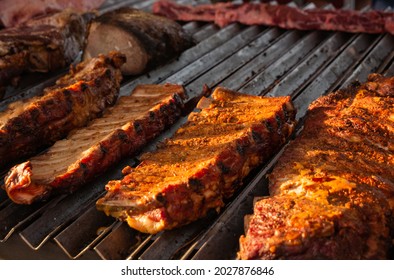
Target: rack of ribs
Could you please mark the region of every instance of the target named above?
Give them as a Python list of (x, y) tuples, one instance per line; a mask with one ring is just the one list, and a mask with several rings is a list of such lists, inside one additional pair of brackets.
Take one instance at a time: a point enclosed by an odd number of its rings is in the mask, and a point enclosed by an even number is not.
[(205, 216), (211, 208), (217, 210), (224, 206), (224, 201), (229, 198), (242, 183), (242, 179), (249, 174), (251, 170), (270, 158), (286, 140), (293, 131), (295, 111), (289, 97), (266, 98), (237, 93), (220, 87), (215, 89), (210, 98), (203, 97), (198, 104), (200, 111), (191, 113), (186, 123), (170, 138), (161, 143), (155, 151), (144, 154), (141, 158), (141, 163), (135, 168), (127, 167), (123, 170), (125, 175), (123, 179), (111, 181), (106, 186), (107, 193), (97, 201), (96, 206), (107, 214), (127, 222), (129, 226), (143, 232), (154, 234), (160, 231), (174, 228), (189, 223)]
[(116, 105), (106, 110), (102, 117), (94, 120), (86, 127), (72, 131), (67, 138), (56, 142), (53, 146), (43, 153), (34, 157), (27, 161), (13, 167), (5, 177), (5, 189), (9, 197), (15, 202), (21, 204), (30, 204), (36, 201), (45, 199), (54, 194), (72, 192), (106, 171), (111, 166), (126, 156), (132, 156), (167, 127), (176, 121), (181, 114), (185, 95), (183, 86), (167, 84), (165, 85), (140, 85), (135, 88), (130, 96), (121, 96)]
[(10, 103), (6, 109), (0, 113), (0, 168), (4, 168), (17, 160), (33, 155), (43, 148), (50, 146), (56, 141), (65, 137), (72, 129), (84, 126), (91, 120), (101, 115), (106, 108), (114, 104), (118, 96), (122, 76), (120, 70), (121, 65), (125, 62), (125, 56), (117, 52), (113, 52), (108, 55), (101, 55), (71, 68), (69, 73), (58, 80), (54, 86), (44, 89), (42, 95)]
[(385, 259), (392, 246), (394, 195), (394, 77), (386, 78), (376, 74), (371, 74), (366, 83), (353, 85), (347, 89), (341, 90), (318, 99), (310, 105), (303, 131), (285, 150), (273, 171), (269, 176), (269, 189), (271, 197), (264, 198), (255, 203), (254, 214), (245, 219), (246, 236), (240, 237), (240, 249), (238, 256), (242, 259)]

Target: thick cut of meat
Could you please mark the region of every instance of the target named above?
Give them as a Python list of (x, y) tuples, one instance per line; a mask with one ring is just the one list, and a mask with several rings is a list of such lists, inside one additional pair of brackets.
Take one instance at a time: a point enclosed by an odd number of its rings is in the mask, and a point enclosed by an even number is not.
[(91, 16), (84, 16), (67, 10), (63, 12), (48, 15), (30, 20), (24, 24), (17, 27), (0, 30), (0, 89), (12, 83), (12, 79), (17, 79), (23, 72), (47, 72), (66, 67), (73, 61), (74, 61), (82, 48), (83, 43), (87, 26), (87, 21)]
[(282, 155), (270, 176), (270, 193), (272, 197), (258, 201), (254, 208), (254, 214), (247, 223), (246, 236), (241, 236), (239, 257), (243, 259), (385, 259), (392, 245), (394, 201), (394, 77), (386, 78), (372, 73), (365, 84), (357, 85), (351, 87), (318, 99), (310, 105), (304, 128), (299, 137), (290, 144)]
[(70, 73), (59, 79), (54, 86), (44, 89), (42, 95), (9, 104), (8, 108), (0, 113), (0, 169), (20, 158), (32, 155), (43, 148), (66, 136), (72, 129), (84, 126), (91, 120), (101, 115), (105, 108), (114, 104), (117, 98), (122, 77), (120, 70), (121, 65), (125, 62), (125, 57), (116, 51), (107, 55), (102, 55), (71, 68)]
[(13, 167), (5, 178), (5, 188), (9, 197), (16, 203), (25, 204), (30, 204), (35, 201), (46, 198), (52, 193), (67, 192), (73, 191), (104, 172), (112, 165), (124, 157), (133, 155), (146, 144), (177, 119), (180, 115), (185, 95), (182, 86), (166, 84), (168, 85), (141, 85), (136, 87), (130, 96), (121, 97), (116, 105), (108, 109), (101, 118), (94, 120), (86, 127), (73, 131), (66, 139), (58, 141), (44, 153), (32, 158), (28, 161)]
[(191, 36), (185, 32), (179, 24), (171, 20), (135, 9), (129, 8), (123, 8), (104, 14), (94, 20), (90, 25), (86, 45), (83, 56), (85, 60), (100, 53), (105, 53), (112, 50), (118, 50), (125, 54), (127, 58), (127, 62), (122, 68), (122, 73), (128, 75), (135, 75), (143, 72), (150, 68), (178, 55), (193, 44)]
[(58, 12), (62, 11), (66, 9), (72, 9), (73, 11), (81, 13), (88, 12), (99, 7), (105, 0), (43, 0), (0, 0), (0, 26), (1, 22), (7, 28), (15, 26), (23, 23), (35, 17), (50, 14), (48, 13)]
[(245, 3), (241, 4), (227, 3), (219, 3), (195, 6), (181, 5), (170, 1), (162, 0), (154, 3), (153, 8), (154, 13), (160, 15), (165, 16), (174, 20), (187, 21), (211, 21), (222, 27), (234, 22), (250, 25), (255, 24), (280, 27), (286, 29), (311, 30), (324, 30), (349, 32), (382, 33), (386, 32), (394, 34), (394, 13), (390, 12), (374, 11), (376, 10), (364, 12), (352, 10), (327, 10), (318, 8), (305, 10), (284, 5), (272, 5), (264, 3)]
[(141, 163), (135, 168), (125, 168), (126, 176), (121, 180), (109, 182), (106, 187), (107, 194), (97, 202), (97, 208), (107, 214), (128, 222), (129, 226), (143, 232), (154, 233), (186, 224), (205, 216), (210, 209), (220, 209), (224, 204), (224, 199), (231, 197), (238, 186), (242, 184), (242, 179), (254, 168), (273, 155), (286, 140), (293, 130), (295, 111), (289, 97), (265, 98), (236, 93), (223, 88), (217, 88), (212, 95), (212, 99), (203, 99), (199, 102), (200, 112), (190, 114), (186, 123), (175, 134), (160, 145), (156, 151), (143, 155)]

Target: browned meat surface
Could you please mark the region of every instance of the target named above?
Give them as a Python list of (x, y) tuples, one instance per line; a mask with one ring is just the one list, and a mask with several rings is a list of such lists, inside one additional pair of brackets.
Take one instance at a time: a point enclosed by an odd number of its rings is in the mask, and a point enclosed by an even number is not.
[(375, 11), (375, 10), (364, 12), (353, 10), (327, 10), (318, 8), (304, 10), (297, 8), (284, 5), (272, 5), (264, 3), (245, 3), (241, 4), (227, 3), (221, 3), (201, 5), (194, 6), (177, 4), (171, 1), (161, 0), (154, 3), (153, 8), (154, 13), (160, 15), (165, 16), (174, 20), (187, 21), (211, 21), (222, 27), (234, 22), (250, 25), (255, 24), (280, 27), (286, 29), (311, 30), (325, 30), (349, 32), (382, 33), (386, 32), (394, 34), (394, 13), (390, 12)]
[(75, 60), (81, 49), (84, 39), (87, 26), (88, 15), (86, 18), (79, 14), (67, 10), (63, 12), (48, 15), (30, 20), (24, 24), (16, 27), (0, 30), (0, 91), (6, 86), (12, 84), (23, 72), (46, 72), (67, 67), (71, 62)]
[(239, 257), (243, 259), (385, 259), (392, 245), (393, 231), (394, 183), (394, 77), (388, 78), (373, 74), (365, 84), (355, 86), (320, 98), (310, 105), (305, 126), (300, 136), (287, 147), (270, 176), (270, 193), (272, 197), (258, 201), (254, 208), (254, 213), (247, 225), (246, 236), (241, 236)]
[(102, 55), (71, 68), (70, 73), (58, 80), (54, 86), (45, 89), (41, 96), (14, 102), (10, 104), (6, 110), (0, 112), (0, 169), (13, 162), (24, 157), (32, 155), (43, 148), (66, 136), (72, 129), (84, 126), (91, 120), (101, 115), (105, 108), (114, 104), (117, 98), (122, 77), (119, 69), (125, 61), (125, 57), (121, 53), (114, 52), (108, 55)]
[(101, 53), (106, 53), (112, 50), (118, 50), (125, 54), (127, 58), (127, 62), (122, 68), (122, 73), (128, 75), (135, 75), (143, 72), (178, 55), (193, 44), (191, 37), (184, 31), (180, 25), (169, 19), (131, 8), (122, 8), (115, 11), (109, 12), (99, 17), (91, 23), (83, 56), (84, 60)]
[(217, 88), (210, 99), (202, 99), (199, 104), (201, 111), (189, 115), (188, 120), (173, 136), (160, 145), (156, 151), (144, 155), (140, 164), (135, 168), (125, 168), (124, 172), (126, 176), (121, 180), (109, 182), (106, 187), (107, 194), (97, 202), (97, 208), (107, 214), (128, 222), (129, 226), (143, 232), (154, 233), (186, 224), (205, 216), (210, 209), (219, 210), (224, 204), (224, 199), (231, 197), (237, 187), (242, 184), (242, 179), (254, 168), (273, 155), (286, 140), (293, 130), (295, 111), (289, 97), (265, 98), (236, 93), (223, 88)]
[(6, 27), (12, 27), (18, 25), (27, 21), (35, 17), (45, 15), (50, 13), (62, 11), (66, 9), (71, 9), (74, 11), (82, 13), (90, 11), (99, 7), (106, 0), (28, 0), (30, 1), (22, 0), (0, 0), (0, 27), (2, 23)]
[(135, 88), (130, 97), (121, 97), (117, 104), (106, 111), (102, 117), (93, 121), (86, 127), (74, 131), (65, 139), (57, 142), (44, 153), (32, 158), (28, 161), (13, 167), (5, 178), (5, 188), (9, 197), (16, 203), (28, 204), (47, 197), (52, 193), (67, 192), (72, 191), (85, 184), (104, 172), (112, 165), (122, 158), (133, 155), (146, 144), (177, 119), (180, 115), (185, 95), (182, 86), (166, 84), (168, 85), (141, 85)]

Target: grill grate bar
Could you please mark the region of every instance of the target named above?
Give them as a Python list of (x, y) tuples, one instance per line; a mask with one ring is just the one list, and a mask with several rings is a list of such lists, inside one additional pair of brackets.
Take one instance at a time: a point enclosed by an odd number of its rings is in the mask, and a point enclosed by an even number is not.
[(390, 67), (385, 71), (385, 75), (389, 76), (393, 76), (394, 74), (394, 61), (393, 61)]
[[(241, 30), (241, 26), (235, 24), (226, 27), (190, 49), (185, 51), (179, 58), (178, 60), (174, 61), (148, 73), (126, 84), (121, 88), (120, 95), (128, 95), (133, 88), (138, 84), (159, 83), (163, 82), (163, 80), (176, 73), (185, 67), (199, 59), (211, 51), (215, 49), (224, 44), (239, 33)], [(208, 28), (206, 33), (202, 30), (198, 32), (200, 36), (204, 35), (208, 36), (210, 34), (210, 30)]]
[(272, 61), (280, 55), (281, 51), (287, 48), (288, 44), (293, 44), (300, 39), (301, 34), (297, 32), (284, 32), (278, 29), (269, 29), (263, 33), (263, 34), (241, 49), (236, 53), (213, 68), (207, 71), (197, 79), (192, 82), (193, 83), (187, 86), (188, 92), (196, 93), (200, 91), (205, 83), (210, 87), (212, 87), (218, 84), (236, 71), (240, 71), (240, 68), (248, 62), (253, 61), (254, 65), (265, 65), (266, 61)]
[(356, 80), (362, 81), (366, 81), (369, 73), (378, 72), (382, 71), (378, 69), (379, 67), (379, 62), (383, 62), (380, 68), (384, 68), (391, 59), (392, 49), (393, 44), (394, 46), (394, 37), (390, 35), (385, 35), (358, 66), (358, 67), (351, 72), (352, 74), (342, 83), (342, 87), (348, 86)]
[(55, 241), (71, 259), (75, 259), (79, 257), (88, 250), (92, 248), (109, 232), (110, 232), (117, 223), (112, 217), (107, 216), (102, 212), (96, 210), (95, 204), (83, 214), (54, 238)]
[[(266, 59), (267, 62), (264, 62), (265, 68), (261, 69), (260, 63), (255, 63), (252, 61), (247, 65), (225, 80), (220, 84), (227, 87), (239, 90), (246, 85), (249, 85), (251, 80), (255, 83), (248, 88), (246, 92), (253, 94), (259, 94), (267, 89), (267, 87), (276, 81), (299, 64), (315, 47), (321, 43), (321, 41), (326, 39), (327, 35), (326, 33), (318, 32), (312, 32), (310, 33), (306, 33), (305, 36), (286, 51), (280, 54), (282, 55), (276, 59), (270, 60)], [(235, 81), (239, 81), (236, 84)]]
[(217, 218), (217, 213), (211, 212), (205, 218), (183, 227), (182, 228), (164, 232), (149, 246), (139, 258), (145, 260), (168, 259), (174, 259), (179, 258), (184, 250), (187, 250), (190, 244), (206, 229), (208, 225), (212, 224), (214, 219)]
[(367, 51), (372, 42), (376, 42), (376, 35), (362, 34), (357, 36), (353, 42), (327, 67), (323, 71), (301, 94), (295, 97), (293, 96), (294, 100), (294, 104), (297, 110), (298, 117), (304, 115), (311, 101), (330, 91), (331, 87), (347, 73), (345, 72), (362, 58), (365, 51)]
[[(343, 48), (343, 46), (348, 44), (354, 38), (345, 33), (334, 33), (332, 36), (299, 64), (289, 73), (284, 76), (280, 82), (275, 82), (263, 92), (268, 96), (275, 96), (296, 95), (305, 84), (308, 84), (315, 79), (318, 75), (340, 52)], [(263, 74), (261, 74), (240, 90), (247, 92), (249, 90), (253, 91), (260, 86), (260, 84), (263, 80)]]
[(90, 186), (78, 190), (73, 195), (69, 195), (59, 202), (55, 209), (51, 209), (51, 211), (45, 211), (41, 217), (35, 221), (22, 231), (21, 230), (20, 235), (25, 242), (33, 249), (38, 249), (51, 237), (60, 231), (63, 227), (71, 222), (75, 218), (84, 212), (88, 207), (91, 202), (99, 198), (103, 193), (105, 184), (107, 183), (109, 179), (117, 179), (121, 177), (121, 170), (124, 165), (133, 165), (133, 162), (129, 160), (123, 160), (120, 164), (115, 166), (96, 180), (89, 184)]
[(190, 64), (175, 74), (166, 79), (166, 82), (170, 83), (187, 84), (195, 79), (208, 70), (215, 66), (229, 57), (234, 53), (249, 43), (257, 37), (261, 32), (263, 28), (256, 26), (251, 26), (243, 30), (232, 38), (227, 42), (213, 50), (194, 62)]
[(111, 232), (111, 233), (101, 240), (94, 248), (96, 252), (101, 258), (106, 260), (125, 259), (129, 257), (135, 250), (143, 242), (148, 238), (153, 238), (150, 236), (133, 230), (124, 223), (118, 222), (117, 224)]
[(26, 223), (30, 221), (34, 218), (38, 216), (48, 206), (43, 203), (40, 203), (32, 205), (23, 205), (23, 206), (12, 203), (9, 201), (8, 205), (0, 211), (0, 242), (5, 242), (9, 237)]

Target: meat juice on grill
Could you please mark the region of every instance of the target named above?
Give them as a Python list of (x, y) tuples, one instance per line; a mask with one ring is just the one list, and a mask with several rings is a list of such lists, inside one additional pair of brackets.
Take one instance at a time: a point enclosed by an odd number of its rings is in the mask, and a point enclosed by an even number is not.
[(125, 75), (135, 75), (140, 74), (153, 67), (179, 55), (180, 53), (194, 44), (191, 36), (177, 23), (169, 19), (139, 10), (127, 7), (106, 13), (92, 21), (89, 27), (83, 55), (85, 60), (100, 53), (105, 53), (112, 50), (118, 50), (125, 54), (127, 58), (127, 62), (122, 67), (122, 73)]
[(4, 168), (15, 161), (34, 154), (40, 150), (51, 145), (56, 141), (63, 138), (73, 129), (84, 126), (91, 120), (101, 115), (106, 108), (114, 104), (118, 96), (122, 76), (120, 70), (121, 65), (125, 62), (125, 56), (117, 52), (113, 52), (107, 55), (101, 55), (71, 68), (69, 73), (56, 81), (56, 85), (44, 89), (41, 95), (32, 98), (11, 102), (6, 109), (0, 113), (0, 168)]
[(110, 167), (121, 159), (134, 154), (171, 124), (175, 122), (181, 113), (185, 96), (183, 86), (168, 84), (164, 85), (138, 85), (129, 96), (121, 96), (116, 105), (108, 109), (101, 118), (96, 119), (83, 128), (72, 131), (66, 139), (57, 142), (45, 152), (13, 167), (5, 177), (5, 188), (9, 197), (15, 202), (21, 204), (30, 204), (36, 201), (44, 199), (53, 194), (70, 192), (75, 190), (106, 171)]
[(366, 83), (350, 87), (317, 99), (310, 105), (304, 127), (301, 133), (285, 150), (269, 177), (270, 197), (259, 200), (254, 207), (254, 214), (246, 219), (246, 235), (241, 237), (239, 255), (240, 259), (386, 259), (392, 246), (393, 230), (394, 191), (394, 77), (387, 78), (376, 74), (371, 74)]
[(106, 185), (107, 194), (97, 201), (97, 208), (108, 214), (127, 222), (129, 226), (143, 232), (153, 233), (178, 227), (204, 217), (210, 209), (219, 210), (224, 204), (224, 199), (231, 197), (238, 186), (242, 184), (242, 180), (252, 169), (271, 157), (293, 132), (295, 111), (289, 97), (266, 98), (241, 94), (222, 88), (217, 88), (210, 99), (203, 98), (199, 103), (200, 112), (191, 113), (186, 123), (172, 137), (161, 144), (156, 151), (144, 154), (139, 165), (135, 168), (125, 168), (126, 176), (121, 180), (111, 181)]

